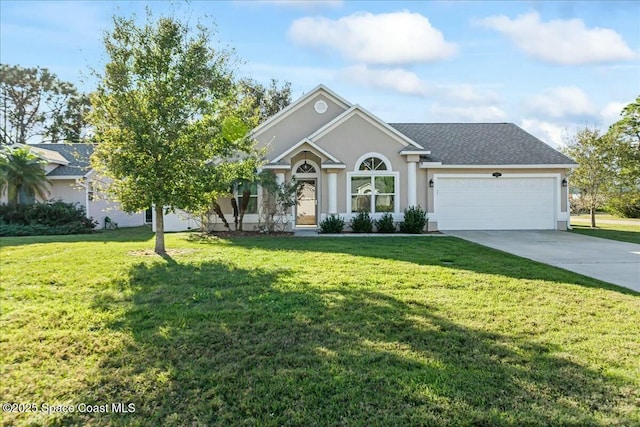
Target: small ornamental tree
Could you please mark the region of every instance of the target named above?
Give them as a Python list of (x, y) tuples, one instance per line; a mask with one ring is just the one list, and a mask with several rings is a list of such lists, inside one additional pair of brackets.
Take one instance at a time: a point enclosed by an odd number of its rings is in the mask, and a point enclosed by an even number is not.
[(184, 209), (197, 214), (208, 209), (217, 196), (227, 193), (233, 180), (252, 177), (257, 166), (257, 156), (253, 156), (253, 142), (246, 138), (248, 127), (243, 119), (246, 115), (237, 111), (233, 78), (229, 67), (230, 53), (212, 48), (210, 38), (211, 30), (201, 26), (194, 29), (174, 18), (161, 18), (155, 21), (148, 11), (146, 24), (138, 27), (131, 18), (114, 17), (112, 30), (105, 35), (104, 42), (109, 61), (100, 77), (100, 82), (91, 100), (93, 107), (90, 119), (95, 128), (96, 148), (92, 157), (92, 166), (100, 173), (111, 179), (109, 189), (125, 210), (131, 212), (154, 206), (156, 217), (156, 234), (155, 253), (165, 253), (163, 217), (166, 210)]

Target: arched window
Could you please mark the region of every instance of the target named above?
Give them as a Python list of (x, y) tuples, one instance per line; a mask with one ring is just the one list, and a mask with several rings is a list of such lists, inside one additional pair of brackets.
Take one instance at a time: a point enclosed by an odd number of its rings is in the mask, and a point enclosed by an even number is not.
[(366, 211), (371, 213), (394, 212), (396, 208), (396, 187), (398, 176), (397, 172), (392, 172), (389, 161), (383, 156), (372, 154), (367, 154), (360, 159), (356, 166), (356, 170), (350, 173), (350, 191), (351, 213)]
[(385, 162), (381, 159), (377, 157), (371, 156), (373, 157), (368, 157), (363, 160), (360, 164), (359, 169), (361, 171), (383, 171), (387, 170), (387, 166)]
[(306, 173), (311, 174), (315, 174), (316, 170), (314, 166), (309, 163), (304, 162), (306, 163), (301, 164), (296, 170), (297, 175), (298, 174), (304, 174)]

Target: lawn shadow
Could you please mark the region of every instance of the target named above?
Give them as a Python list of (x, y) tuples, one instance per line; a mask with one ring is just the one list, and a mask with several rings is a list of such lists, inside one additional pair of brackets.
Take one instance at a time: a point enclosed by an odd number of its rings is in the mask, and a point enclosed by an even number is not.
[(95, 295), (95, 310), (124, 311), (121, 318), (105, 326), (125, 337), (119, 350), (104, 354), (78, 402), (95, 403), (116, 402), (135, 403), (135, 414), (68, 414), (60, 423), (91, 423), (101, 425), (328, 425), (583, 425), (628, 424), (629, 418), (619, 401), (631, 401), (640, 395), (621, 396), (619, 389), (634, 387), (570, 361), (569, 357), (553, 356), (553, 348), (522, 338), (513, 338), (460, 325), (439, 315), (436, 308), (417, 302), (404, 302), (383, 293), (345, 288), (326, 290), (315, 288), (296, 290), (287, 284), (293, 273), (287, 270), (245, 270), (232, 263), (208, 261), (190, 265), (185, 257), (137, 263), (119, 286), (130, 296), (126, 302)]
[(341, 253), (355, 256), (370, 257), (406, 262), (421, 265), (430, 265), (514, 278), (518, 279), (539, 280), (565, 284), (569, 283), (591, 288), (598, 288), (610, 290), (629, 295), (639, 295), (635, 291), (562, 269), (450, 236), (436, 237), (404, 237), (340, 238), (291, 238), (287, 239), (273, 238), (231, 238), (226, 240), (236, 246), (269, 250), (287, 250), (326, 253)]

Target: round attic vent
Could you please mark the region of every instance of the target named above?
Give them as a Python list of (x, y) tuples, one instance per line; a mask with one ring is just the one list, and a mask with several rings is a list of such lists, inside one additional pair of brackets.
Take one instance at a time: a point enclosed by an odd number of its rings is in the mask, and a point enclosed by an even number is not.
[(317, 113), (322, 114), (326, 112), (328, 108), (328, 106), (326, 102), (322, 100), (319, 100), (314, 104), (314, 108)]

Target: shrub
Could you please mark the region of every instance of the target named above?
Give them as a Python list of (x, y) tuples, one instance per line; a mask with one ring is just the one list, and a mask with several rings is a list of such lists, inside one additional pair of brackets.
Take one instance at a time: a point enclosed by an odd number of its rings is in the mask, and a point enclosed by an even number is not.
[(371, 233), (373, 230), (373, 222), (368, 212), (362, 211), (357, 214), (350, 222), (350, 227), (354, 233)]
[(94, 220), (87, 218), (84, 207), (79, 205), (58, 200), (45, 203), (21, 204), (15, 206), (9, 205), (0, 205), (0, 235), (5, 236), (47, 235), (56, 234), (74, 234), (91, 233), (97, 224)]
[(609, 199), (607, 205), (607, 210), (614, 215), (629, 218), (640, 218), (640, 192), (636, 192), (634, 193), (629, 193), (617, 195), (614, 196)]
[(376, 221), (374, 221), (378, 233), (394, 233), (396, 230), (396, 226), (394, 222), (392, 214), (386, 213)]
[(419, 206), (413, 206), (404, 210), (404, 221), (400, 223), (400, 230), (402, 233), (419, 234), (423, 232), (425, 227), (427, 223), (427, 218), (426, 211)]
[(333, 233), (341, 233), (343, 230), (345, 225), (345, 221), (340, 217), (336, 214), (332, 214), (327, 217), (322, 221), (320, 223), (321, 232), (326, 234)]

